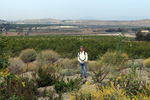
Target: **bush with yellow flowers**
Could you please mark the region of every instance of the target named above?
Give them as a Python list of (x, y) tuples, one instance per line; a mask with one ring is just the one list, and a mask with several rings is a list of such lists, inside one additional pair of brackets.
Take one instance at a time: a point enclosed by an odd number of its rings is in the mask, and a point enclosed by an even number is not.
[(0, 60), (0, 69), (4, 69), (8, 67), (9, 65), (8, 60), (10, 57), (11, 56), (7, 56), (4, 52), (0, 51), (0, 57), (1, 55)]
[(135, 75), (131, 70), (131, 73), (129, 74), (121, 74), (121, 73), (117, 76), (115, 76), (111, 78), (110, 78), (109, 82), (105, 83), (105, 85), (110, 86), (112, 86), (116, 88), (119, 86), (119, 87), (124, 89), (129, 96), (133, 95), (132, 94), (136, 95), (138, 90), (140, 93), (144, 88), (146, 84), (145, 83), (144, 81), (139, 79), (136, 73)]
[(150, 100), (150, 83), (147, 83), (143, 89), (142, 91), (137, 91), (137, 94), (136, 95), (132, 95), (133, 100)]
[(1, 68), (0, 73), (1, 78), (6, 79), (10, 74), (9, 73), (9, 69), (7, 68), (3, 69), (2, 70)]
[[(36, 93), (37, 95), (37, 87), (33, 81), (31, 79), (30, 81), (26, 78), (19, 78), (19, 77), (14, 75), (14, 76), (10, 78), (9, 83), (9, 85), (6, 84), (6, 81), (2, 82), (0, 85), (0, 100), (37, 100)], [(13, 99), (16, 98), (18, 99)]]
[(115, 88), (110, 86), (106, 87), (102, 87), (101, 89), (96, 87), (96, 86), (95, 84), (91, 85), (90, 84), (88, 81), (85, 86), (82, 86), (82, 87), (79, 91), (75, 92), (69, 94), (69, 96), (71, 99), (72, 100), (125, 100), (127, 99), (125, 94), (126, 94), (124, 90), (122, 89), (118, 89), (120, 88), (115, 89)]
[(15, 74), (10, 74), (9, 71), (9, 67), (8, 69), (9, 64), (8, 59), (9, 61), (10, 56), (6, 56), (8, 55), (4, 52), (4, 47), (6, 46), (7, 42), (7, 37), (1, 37), (0, 35), (0, 50), (1, 48), (0, 53), (0, 79), (4, 78), (4, 81), (0, 82), (0, 100), (32, 100), (36, 99), (36, 98), (35, 94), (36, 96), (37, 89), (35, 85), (34, 86), (34, 82), (30, 81), (27, 80), (29, 79), (22, 79), (17, 76), (13, 75)]
[[(150, 84), (145, 84), (145, 85), (140, 91), (136, 90), (134, 92), (136, 93), (132, 93), (132, 90), (131, 93), (127, 93), (131, 91), (126, 90), (126, 88), (120, 85), (121, 84), (115, 85), (114, 82), (110, 82), (110, 85), (103, 86), (99, 87), (94, 84), (93, 85), (88, 82), (86, 82), (86, 84), (82, 86), (80, 90), (76, 91), (70, 93), (69, 96), (71, 100), (149, 100), (150, 98)], [(120, 79), (122, 78), (118, 77), (119, 80), (122, 80)], [(129, 87), (134, 90), (134, 88)]]
[(9, 65), (8, 61), (10, 57), (11, 56), (6, 56), (8, 55), (4, 52), (4, 48), (6, 45), (7, 39), (8, 41), (7, 37), (0, 37), (0, 50), (1, 48), (0, 53), (0, 78), (5, 78), (6, 79), (9, 74), (8, 71), (9, 71), (8, 67)]
[(149, 58), (144, 61), (144, 66), (150, 68), (150, 58)]

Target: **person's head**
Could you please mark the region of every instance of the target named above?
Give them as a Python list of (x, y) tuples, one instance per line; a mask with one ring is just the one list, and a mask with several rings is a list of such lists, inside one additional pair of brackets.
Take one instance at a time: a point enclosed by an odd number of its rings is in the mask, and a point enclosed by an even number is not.
[(80, 47), (80, 51), (82, 52), (83, 51), (83, 47), (81, 45)]

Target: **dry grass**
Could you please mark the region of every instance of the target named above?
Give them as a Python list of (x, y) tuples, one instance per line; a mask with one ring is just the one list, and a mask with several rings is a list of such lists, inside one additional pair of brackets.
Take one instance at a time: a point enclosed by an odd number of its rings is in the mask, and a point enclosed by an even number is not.
[(24, 64), (24, 62), (18, 57), (16, 58), (11, 58), (9, 59), (10, 67), (9, 65), (10, 73), (18, 74), (22, 73), (21, 69)]
[(37, 71), (39, 68), (38, 62), (36, 61), (26, 64), (22, 64), (24, 65), (21, 67), (22, 72), (29, 72), (27, 71), (32, 72)]
[(37, 56), (36, 51), (33, 49), (25, 49), (27, 50), (23, 50), (20, 55), (20, 58), (23, 62), (28, 63), (35, 61)]
[(88, 61), (87, 64), (87, 69), (89, 72), (89, 69), (93, 69), (97, 67), (99, 64), (99, 62), (97, 61)]
[(54, 51), (50, 50), (44, 50), (46, 51), (42, 51), (38, 56), (38, 62), (42, 64), (42, 65), (45, 64), (54, 64), (54, 62), (55, 62), (59, 59), (60, 55)]

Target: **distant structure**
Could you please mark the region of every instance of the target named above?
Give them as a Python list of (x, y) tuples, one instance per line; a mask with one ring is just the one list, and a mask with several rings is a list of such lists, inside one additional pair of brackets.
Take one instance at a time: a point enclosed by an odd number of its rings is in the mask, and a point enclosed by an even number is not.
[(27, 32), (23, 35), (28, 36), (29, 34), (29, 32)]
[(148, 30), (141, 30), (141, 33), (149, 33), (150, 31)]
[(2, 31), (3, 32), (7, 35), (7, 31), (6, 28), (3, 28)]

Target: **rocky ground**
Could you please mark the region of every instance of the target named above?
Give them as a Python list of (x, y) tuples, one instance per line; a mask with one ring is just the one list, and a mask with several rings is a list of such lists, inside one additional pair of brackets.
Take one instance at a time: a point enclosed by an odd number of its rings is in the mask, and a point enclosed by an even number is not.
[[(142, 59), (137, 59), (135, 60), (134, 60), (133, 64), (136, 65), (137, 65), (137, 64), (141, 66), (141, 69), (139, 68), (136, 69), (136, 71), (140, 79), (147, 81), (145, 82), (150, 82), (150, 76), (149, 78), (150, 73), (149, 75), (150, 71), (150, 68), (144, 68), (143, 66), (144, 60)], [(86, 80), (84, 77), (83, 81), (89, 81), (87, 82), (93, 83), (94, 81), (92, 79), (90, 72), (87, 72), (89, 76), (88, 76)], [(120, 71), (119, 72), (119, 73), (128, 74), (130, 73), (132, 69), (131, 68), (127, 68), (125, 69), (124, 69)], [(47, 86), (49, 87), (39, 88), (38, 87), (38, 91), (41, 92), (45, 89), (44, 88), (47, 90), (54, 90), (54, 87), (52, 86)], [(66, 76), (65, 79), (70, 78), (74, 79), (75, 78), (79, 77), (80, 75), (81, 74), (77, 74), (73, 76)], [(63, 96), (64, 100), (69, 100), (68, 93), (64, 93)], [(113, 75), (109, 74), (108, 74), (106, 78), (103, 80), (104, 82), (108, 80), (107, 78), (108, 78)], [(46, 98), (40, 97), (39, 100), (48, 100), (48, 98), (44, 97)], [(85, 84), (81, 87), (85, 87), (86, 85)], [(130, 60), (129, 63), (132, 63)]]
[[(150, 82), (150, 68), (144, 68), (143, 65), (144, 60), (142, 59), (138, 59), (134, 60), (133, 64), (136, 65), (137, 65), (137, 64), (141, 66), (141, 69), (139, 66), (136, 70), (136, 71), (140, 79), (147, 81), (145, 82)], [(48, 100), (48, 97), (42, 97), (42, 93), (46, 90), (47, 91), (54, 91), (54, 86), (48, 86), (46, 87), (42, 87), (38, 88), (38, 95), (41, 96), (37, 99), (40, 100)], [(33, 75), (33, 72), (28, 72), (24, 73), (18, 76), (22, 77), (26, 77), (30, 79), (29, 80), (33, 79), (38, 78), (38, 75)], [(91, 83), (95, 83), (94, 82), (92, 79), (91, 72), (87, 72), (87, 76), (88, 75), (86, 79), (84, 77), (82, 81), (87, 81)], [(119, 73), (128, 74), (131, 72), (131, 68), (128, 68), (124, 69), (120, 71), (119, 72)], [(76, 74), (73, 76), (65, 76), (64, 80), (65, 80), (66, 82), (67, 78), (72, 79), (76, 79), (74, 78), (80, 77), (80, 74)], [(68, 93), (63, 93), (62, 95), (64, 100), (69, 100), (70, 98), (68, 97)], [(106, 78), (103, 80), (104, 82), (107, 81), (110, 76), (113, 76), (110, 74), (108, 74)], [(129, 61), (129, 63), (132, 63), (132, 61)], [(87, 85), (83, 84), (83, 87)], [(54, 94), (57, 96), (58, 96), (58, 94)], [(3, 80), (0, 80), (1, 83)]]

